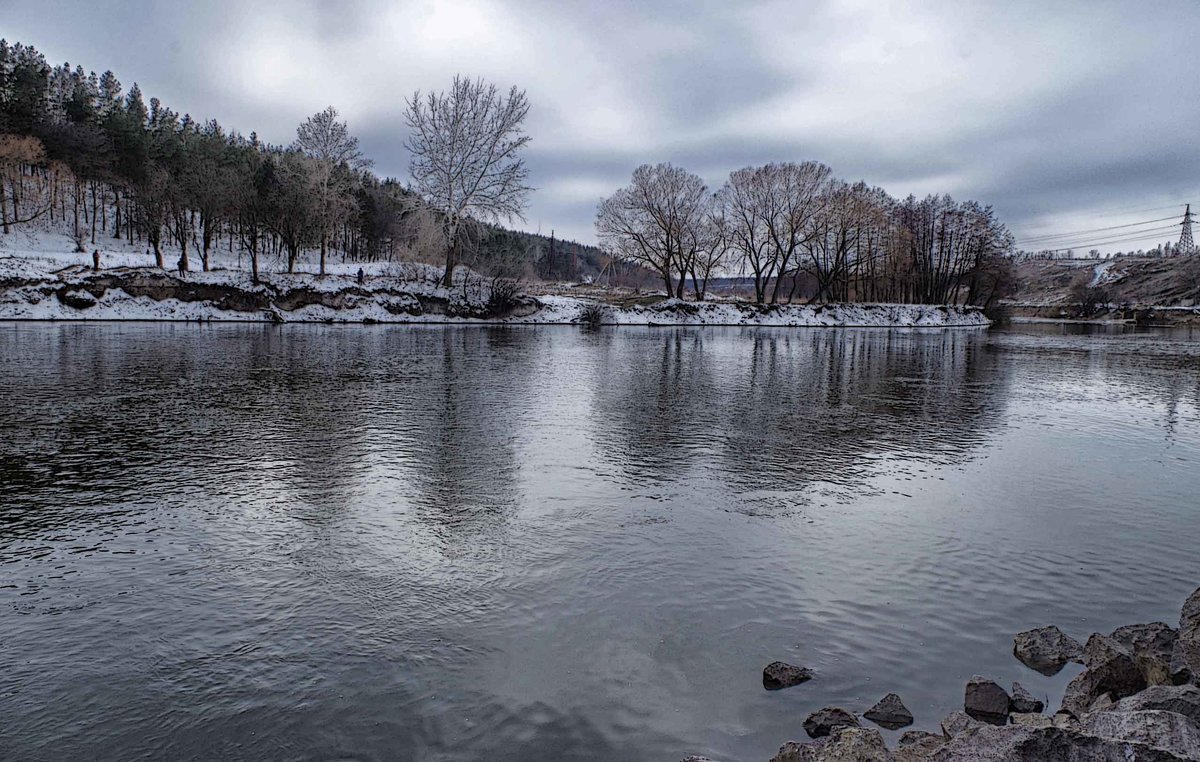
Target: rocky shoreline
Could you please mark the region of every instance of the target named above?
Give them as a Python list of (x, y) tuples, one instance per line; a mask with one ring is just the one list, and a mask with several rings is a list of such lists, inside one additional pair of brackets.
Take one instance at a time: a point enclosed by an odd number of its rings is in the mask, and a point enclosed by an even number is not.
[(665, 326), (680, 325), (811, 327), (987, 327), (991, 322), (979, 309), (959, 306), (882, 304), (766, 305), (737, 302), (693, 302), (649, 297), (648, 303), (615, 305), (592, 299), (560, 295), (526, 295), (507, 288), (502, 294), (486, 281), (474, 281), (470, 287), (443, 288), (434, 281), (372, 276), (361, 280), (343, 275), (270, 274), (256, 281), (243, 271), (217, 270), (183, 276), (156, 268), (118, 267), (96, 271), (74, 265), (50, 274), (31, 274), (0, 266), (0, 320), (172, 321), (371, 324), (382, 323), (573, 324)]
[[(811, 714), (802, 724), (811, 741), (785, 743), (771, 762), (1085, 762), (1175, 762), (1200, 759), (1200, 592), (1198, 588), (1182, 606), (1178, 629), (1162, 622), (1123, 626), (1108, 634), (1093, 633), (1083, 645), (1052, 625), (1019, 633), (1014, 638), (1014, 656), (1028, 667), (1044, 674), (1055, 674), (1071, 661), (1084, 665), (1084, 670), (1069, 683), (1059, 709), (1046, 715), (1044, 704), (1015, 682), (1010, 691), (984, 676), (973, 676), (964, 687), (963, 709), (947, 716), (936, 731), (914, 730), (904, 732), (895, 748), (888, 748), (880, 731), (864, 726), (857, 715), (842, 707), (826, 707)], [(862, 718), (890, 730), (908, 726), (914, 719), (894, 692), (862, 714)], [(807, 669), (775, 661), (764, 670), (764, 687), (780, 689), (808, 682), (814, 675)], [(704, 757), (688, 756), (682, 762), (712, 762)]]

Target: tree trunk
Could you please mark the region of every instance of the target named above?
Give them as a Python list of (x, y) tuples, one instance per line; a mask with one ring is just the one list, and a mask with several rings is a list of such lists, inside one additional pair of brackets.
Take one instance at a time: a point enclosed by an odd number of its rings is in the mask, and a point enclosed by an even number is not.
[(327, 236), (323, 231), (321, 239), (320, 254), (319, 275), (323, 278), (326, 274), (327, 241)]

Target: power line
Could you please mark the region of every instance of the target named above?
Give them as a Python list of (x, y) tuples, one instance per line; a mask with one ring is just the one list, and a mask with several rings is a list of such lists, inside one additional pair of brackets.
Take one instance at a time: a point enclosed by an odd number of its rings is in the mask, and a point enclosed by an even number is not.
[(1066, 251), (1070, 249), (1084, 249), (1099, 246), (1109, 246), (1117, 244), (1128, 243), (1150, 240), (1161, 240), (1170, 233), (1173, 233), (1176, 226), (1168, 226), (1168, 227), (1152, 231), (1144, 231), (1132, 236), (1103, 239), (1064, 245), (1058, 248), (1046, 249), (1050, 251)]
[(1028, 237), (1017, 241), (1018, 244), (1031, 243), (1056, 239), (1075, 237), (1112, 230), (1139, 226), (1176, 219), (1176, 216), (1168, 217), (1121, 225), (1097, 228), (1066, 233), (1050, 234)]

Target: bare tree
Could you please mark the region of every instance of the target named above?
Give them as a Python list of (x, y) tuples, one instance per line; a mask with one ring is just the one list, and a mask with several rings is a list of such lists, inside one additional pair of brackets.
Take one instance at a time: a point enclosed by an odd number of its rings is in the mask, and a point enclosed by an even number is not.
[(595, 223), (602, 248), (616, 258), (639, 263), (657, 272), (662, 279), (668, 296), (682, 298), (687, 276), (695, 266), (695, 257), (702, 247), (702, 239), (696, 232), (704, 223), (711, 201), (704, 183), (699, 177), (669, 163), (639, 166), (633, 173), (631, 183), (600, 203)]
[(348, 218), (354, 209), (354, 201), (350, 191), (354, 173), (367, 169), (372, 165), (360, 152), (357, 138), (349, 134), (346, 122), (338, 121), (338, 111), (331, 105), (326, 109), (310, 117), (298, 127), (294, 147), (313, 159), (313, 186), (317, 193), (316, 202), (320, 243), (320, 274), (325, 276), (328, 243), (331, 231)]
[(445, 256), (444, 286), (452, 286), (456, 252), (464, 225), (476, 220), (493, 223), (521, 218), (531, 188), (526, 184), (528, 172), (520, 153), (530, 139), (522, 129), (530, 107), (524, 91), (512, 87), (505, 98), (494, 85), (456, 75), (449, 92), (422, 94), (418, 91), (406, 102), (406, 120), (411, 130), (406, 146), (411, 153), (410, 172), (415, 189), (440, 216)]

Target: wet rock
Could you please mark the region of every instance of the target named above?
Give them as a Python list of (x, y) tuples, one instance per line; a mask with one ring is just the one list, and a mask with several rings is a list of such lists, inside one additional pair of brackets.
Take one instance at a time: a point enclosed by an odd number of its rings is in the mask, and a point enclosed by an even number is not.
[(775, 661), (766, 666), (763, 672), (763, 687), (768, 690), (778, 690), (794, 686), (807, 681), (813, 677), (813, 673), (809, 669), (792, 665), (779, 661)]
[(859, 721), (852, 713), (837, 707), (825, 707), (811, 714), (803, 723), (804, 730), (812, 738), (819, 738), (829, 735), (832, 730), (838, 727), (859, 727)]
[(1034, 696), (1018, 682), (1012, 683), (1011, 704), (1011, 711), (1018, 713), (1039, 713), (1043, 711), (1045, 707), (1044, 702)]
[(1030, 727), (1052, 727), (1053, 723), (1052, 718), (1040, 713), (1029, 713), (1015, 712), (1010, 715), (1010, 721), (1012, 725), (1016, 725)]
[(976, 719), (996, 725), (1006, 724), (1011, 705), (1011, 700), (1008, 694), (1000, 685), (989, 679), (976, 675), (967, 684), (965, 689), (964, 708), (967, 714)]
[(1014, 654), (1024, 665), (1049, 676), (1056, 673), (1069, 661), (1078, 661), (1082, 652), (1082, 646), (1064, 633), (1056, 626), (1052, 625), (1019, 633), (1014, 638)]
[(1152, 686), (1132, 696), (1122, 699), (1112, 706), (1112, 710), (1128, 712), (1153, 710), (1173, 712), (1184, 716), (1200, 726), (1200, 687), (1189, 685), (1181, 686)]
[(912, 724), (914, 719), (910, 711), (906, 708), (897, 694), (890, 693), (863, 714), (864, 718), (885, 728), (894, 730)]
[(945, 737), (953, 737), (972, 728), (979, 727), (983, 724), (962, 711), (954, 711), (942, 720), (940, 727)]
[(770, 762), (817, 762), (822, 758), (818, 755), (827, 744), (828, 738), (824, 738), (819, 741), (806, 743), (791, 741), (784, 744), (775, 756), (771, 758)]
[(1172, 753), (1185, 760), (1200, 760), (1200, 730), (1194, 722), (1179, 714), (1163, 711), (1148, 710), (1127, 712), (1119, 711), (1098, 712), (1090, 715), (1081, 722), (1081, 732), (1087, 735), (1116, 741), (1138, 743)]
[(1200, 587), (1186, 601), (1181, 610), (1178, 647), (1173, 653), (1170, 672), (1174, 681), (1200, 683)]

